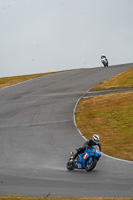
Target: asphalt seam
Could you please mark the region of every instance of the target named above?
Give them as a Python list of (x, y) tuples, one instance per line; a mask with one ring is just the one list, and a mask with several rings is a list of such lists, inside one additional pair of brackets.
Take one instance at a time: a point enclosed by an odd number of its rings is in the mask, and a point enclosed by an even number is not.
[(72, 120), (60, 120), (62, 121), (57, 121), (45, 122), (31, 123), (16, 125), (4, 126), (0, 126), (0, 128), (10, 128), (19, 127), (23, 127), (36, 126), (43, 126), (47, 124), (61, 123), (72, 122)]
[(85, 94), (83, 97), (84, 98), (89, 98), (94, 96), (103, 95), (109, 94), (112, 93), (118, 93), (130, 91), (133, 91), (133, 87), (129, 88), (127, 88), (117, 89), (103, 90), (97, 91), (89, 91), (86, 93)]

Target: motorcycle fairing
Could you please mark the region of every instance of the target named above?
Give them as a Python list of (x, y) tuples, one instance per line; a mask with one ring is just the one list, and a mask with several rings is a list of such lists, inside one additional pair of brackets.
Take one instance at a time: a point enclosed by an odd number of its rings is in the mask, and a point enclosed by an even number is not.
[[(85, 169), (85, 165), (87, 160), (89, 159), (89, 163), (93, 162), (92, 161), (93, 156), (96, 156), (98, 161), (101, 156), (100, 154), (99, 156), (96, 150), (96, 149), (91, 150), (86, 148), (84, 152), (85, 153), (83, 153), (79, 156), (79, 160), (75, 163), (75, 168), (81, 169)], [(79, 148), (75, 148), (77, 152), (78, 149)]]

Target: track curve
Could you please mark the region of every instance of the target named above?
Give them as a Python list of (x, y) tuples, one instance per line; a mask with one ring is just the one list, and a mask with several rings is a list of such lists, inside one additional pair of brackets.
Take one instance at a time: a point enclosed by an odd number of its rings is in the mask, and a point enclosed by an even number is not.
[(13, 195), (36, 196), (44, 197), (48, 196), (53, 197), (123, 197), (133, 197), (133, 164), (126, 162), (109, 158), (103, 155), (95, 169), (95, 170), (89, 173), (80, 170), (71, 172), (66, 170), (66, 162), (69, 156), (69, 152), (74, 149), (75, 146), (81, 146), (84, 140), (78, 133), (73, 121), (73, 110), (78, 99), (88, 90), (100, 82), (119, 73), (128, 69), (133, 66), (133, 64), (122, 65), (112, 66), (108, 68), (98, 67), (100, 68), (83, 69), (64, 72), (50, 75), (31, 80), (17, 85), (0, 90), (0, 196)]

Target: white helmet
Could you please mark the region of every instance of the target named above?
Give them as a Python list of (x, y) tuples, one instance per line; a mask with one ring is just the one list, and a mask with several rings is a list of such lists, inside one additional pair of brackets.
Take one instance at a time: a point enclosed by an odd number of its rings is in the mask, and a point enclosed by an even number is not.
[(94, 134), (92, 139), (97, 145), (99, 143), (99, 139), (100, 141), (99, 135)]

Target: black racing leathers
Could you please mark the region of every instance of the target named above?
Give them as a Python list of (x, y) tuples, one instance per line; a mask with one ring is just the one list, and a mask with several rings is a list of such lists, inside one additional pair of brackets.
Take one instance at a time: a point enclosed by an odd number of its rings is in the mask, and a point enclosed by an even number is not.
[(99, 150), (101, 151), (101, 144), (99, 142), (98, 144), (91, 139), (87, 141), (86, 141), (83, 146), (89, 148), (94, 148), (92, 147), (96, 145), (99, 146)]
[(80, 147), (76, 153), (74, 154), (73, 159), (77, 159), (75, 158), (80, 154), (82, 154), (85, 150), (87, 148), (91, 149), (94, 147), (91, 147), (96, 145), (99, 146), (99, 150), (101, 151), (101, 146), (99, 142), (98, 144), (96, 143), (91, 139), (87, 141), (86, 141), (83, 146), (84, 147)]

